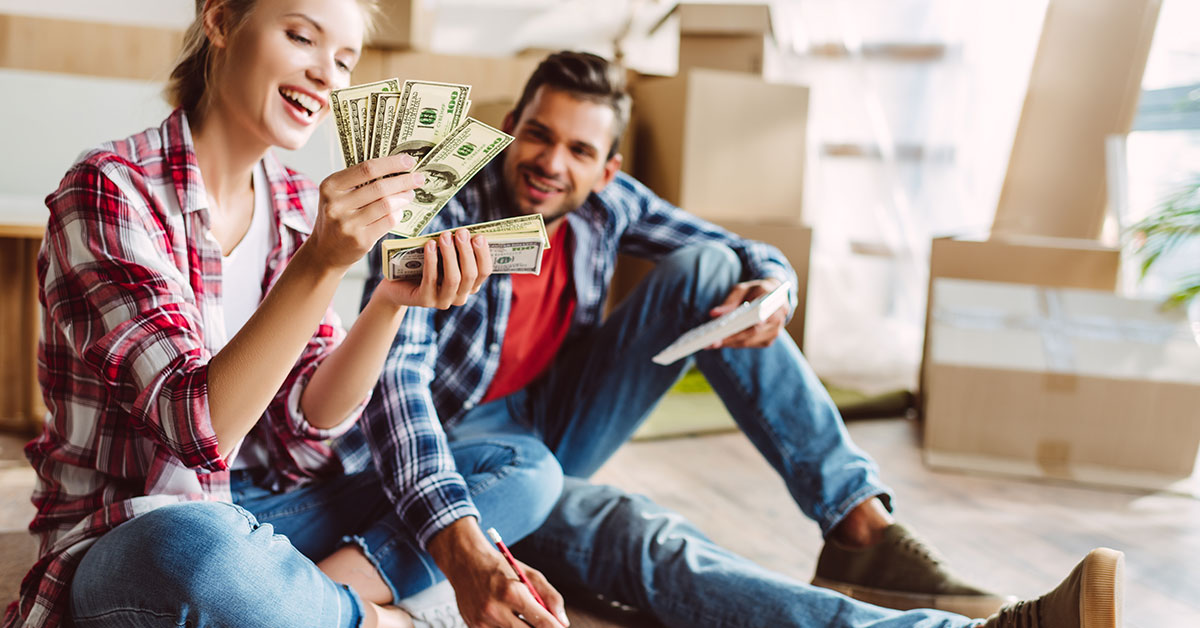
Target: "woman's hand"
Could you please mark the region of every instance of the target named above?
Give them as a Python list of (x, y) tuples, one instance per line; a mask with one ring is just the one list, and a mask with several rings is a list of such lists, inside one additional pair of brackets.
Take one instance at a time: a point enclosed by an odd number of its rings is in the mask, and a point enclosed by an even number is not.
[(425, 182), (421, 173), (405, 174), (414, 167), (415, 162), (411, 155), (403, 154), (368, 160), (331, 175), (320, 184), (318, 212), (312, 234), (303, 246), (312, 248), (316, 259), (332, 268), (344, 270), (363, 257), (387, 231), (399, 223), (404, 211), (414, 198), (413, 190)]
[(466, 228), (459, 228), (452, 233), (444, 233), (435, 241), (427, 242), (424, 247), (423, 271), (419, 282), (408, 280), (381, 281), (372, 296), (372, 300), (384, 299), (393, 306), (416, 306), (446, 309), (453, 305), (463, 305), (469, 296), (478, 292), (483, 283), (492, 272), (492, 262), (487, 239), (481, 235), (472, 236)]

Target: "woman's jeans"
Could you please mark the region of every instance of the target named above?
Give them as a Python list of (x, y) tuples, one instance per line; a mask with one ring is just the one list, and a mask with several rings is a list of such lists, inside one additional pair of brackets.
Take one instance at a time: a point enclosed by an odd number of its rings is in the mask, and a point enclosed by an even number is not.
[[(98, 539), (85, 555), (71, 583), (71, 619), (80, 628), (130, 628), (166, 626), (250, 628), (359, 627), (363, 602), (352, 590), (329, 579), (314, 564), (346, 544), (359, 545), (393, 592), (393, 600), (402, 600), (444, 579), (434, 563), (401, 525), (373, 470), (313, 483), (281, 494), (259, 486), (260, 474), (250, 471), (234, 471), (232, 490), (235, 503), (191, 502), (158, 508), (121, 525)], [(548, 514), (561, 490), (561, 471), (546, 447), (531, 437), (501, 436), (457, 440), (450, 446), (483, 519), (481, 526), (496, 528), (513, 543), (536, 529)]]

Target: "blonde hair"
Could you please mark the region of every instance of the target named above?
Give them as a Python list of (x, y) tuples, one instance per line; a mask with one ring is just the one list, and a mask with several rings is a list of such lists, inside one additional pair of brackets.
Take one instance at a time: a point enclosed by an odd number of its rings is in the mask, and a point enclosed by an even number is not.
[[(196, 0), (196, 17), (184, 33), (181, 51), (165, 89), (166, 100), (172, 107), (181, 108), (190, 113), (195, 113), (199, 108), (211, 83), (214, 54), (204, 26), (204, 11), (206, 0)], [(235, 33), (243, 24), (259, 0), (214, 0), (213, 6), (223, 5), (230, 17), (229, 34)], [(357, 0), (363, 10), (367, 34), (371, 32), (379, 12), (378, 0)]]

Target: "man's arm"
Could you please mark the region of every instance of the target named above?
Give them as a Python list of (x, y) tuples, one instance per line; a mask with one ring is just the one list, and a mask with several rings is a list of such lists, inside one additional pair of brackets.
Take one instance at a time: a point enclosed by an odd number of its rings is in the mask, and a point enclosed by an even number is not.
[(795, 272), (786, 258), (776, 247), (760, 242), (745, 239), (717, 225), (677, 208), (659, 197), (631, 177), (619, 175), (606, 192), (612, 201), (624, 208), (629, 222), (621, 238), (620, 251), (636, 256), (655, 260), (681, 247), (706, 242), (725, 244), (737, 254), (743, 265), (743, 280), (734, 287), (724, 301), (709, 313), (715, 318), (735, 308), (743, 302), (752, 300), (785, 282), (790, 282), (789, 305), (761, 323), (728, 338), (708, 348), (735, 347), (764, 347), (773, 342), (789, 320), (798, 302), (794, 287), (798, 285)]
[[(484, 537), (478, 523), (480, 516), (472, 501), (465, 481), (457, 470), (431, 394), (437, 351), (433, 309), (412, 309), (401, 324), (363, 421), (365, 435), (385, 491), (401, 519), (432, 557), (456, 591), (460, 609), (470, 625), (508, 625), (518, 612), (538, 628), (552, 627), (566, 620), (561, 596), (539, 576), (539, 592), (559, 618), (543, 610), (512, 574), (503, 557)], [(380, 281), (377, 254), (371, 254), (371, 277), (364, 288), (368, 295)]]

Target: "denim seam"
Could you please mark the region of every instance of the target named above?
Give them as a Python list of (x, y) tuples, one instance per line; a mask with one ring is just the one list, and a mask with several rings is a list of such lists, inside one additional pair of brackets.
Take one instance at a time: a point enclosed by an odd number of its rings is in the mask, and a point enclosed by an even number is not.
[(327, 507), (327, 501), (323, 500), (318, 501), (312, 500), (275, 510), (259, 512), (257, 516), (268, 520), (277, 518), (290, 516), (320, 508)]
[(115, 614), (119, 614), (131, 613), (162, 618), (171, 618), (175, 625), (180, 626), (187, 625), (184, 623), (180, 623), (174, 619), (177, 616), (175, 612), (159, 612), (137, 607), (124, 607), (110, 609), (100, 613), (92, 615), (77, 615), (72, 613), (71, 622), (99, 620)]
[(502, 440), (488, 440), (476, 441), (490, 446), (506, 450), (511, 455), (511, 462), (488, 474), (488, 478), (475, 483), (469, 487), (469, 494), (473, 497), (491, 488), (497, 483), (522, 466), (524, 461), (520, 455), (520, 451)]

